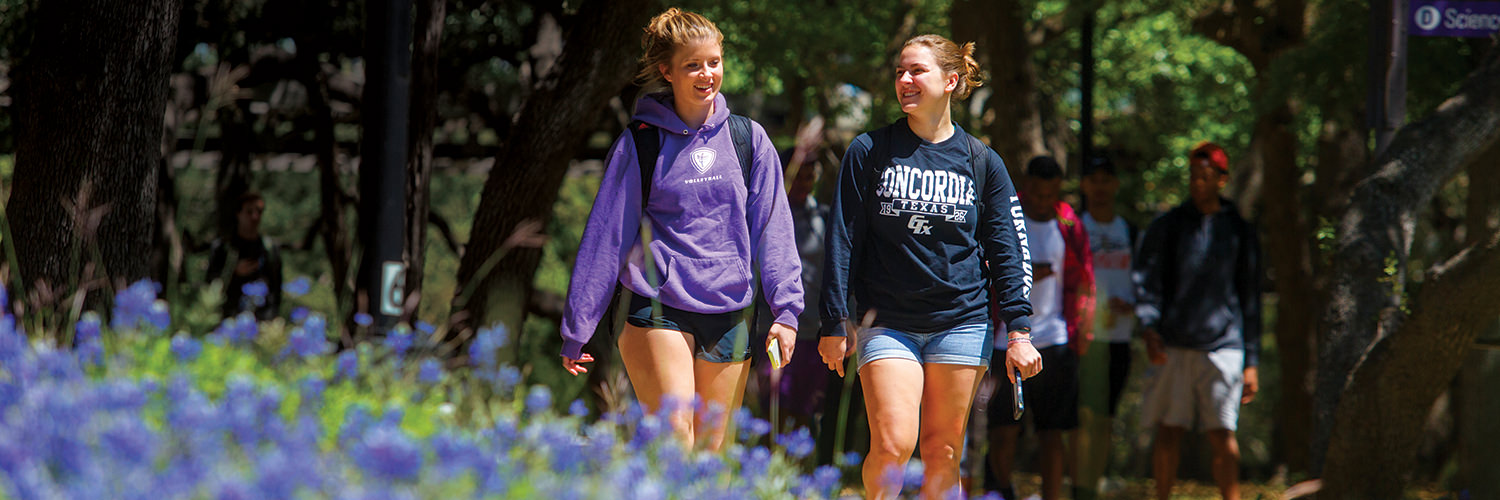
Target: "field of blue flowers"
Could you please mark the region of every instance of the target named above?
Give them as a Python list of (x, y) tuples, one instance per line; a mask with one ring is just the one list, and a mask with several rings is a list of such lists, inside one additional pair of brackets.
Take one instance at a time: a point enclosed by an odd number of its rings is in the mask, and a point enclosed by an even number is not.
[[(766, 440), (771, 425), (743, 414), (736, 416), (739, 440), (717, 453), (685, 450), (674, 441), (661, 418), (632, 407), (616, 414), (592, 415), (581, 401), (555, 402), (546, 386), (525, 387), (518, 369), (497, 362), (494, 353), (511, 340), (503, 328), (482, 329), (470, 346), (467, 365), (450, 369), (429, 356), (433, 328), (425, 323), (398, 329), (380, 341), (335, 353), (328, 316), (299, 307), (287, 317), (261, 323), (244, 314), (203, 332), (173, 325), (173, 312), (153, 283), (139, 282), (115, 293), (108, 320), (90, 311), (52, 331), (26, 332), (27, 326), (41, 324), (5, 311), (0, 320), (0, 498), (28, 499), (323, 498), (543, 498), (551, 500), (605, 498), (826, 498), (836, 494), (842, 477), (839, 468), (809, 466), (812, 441), (805, 429)], [(287, 284), (286, 294), (307, 294), (308, 281), (300, 278)], [(746, 444), (773, 441), (773, 447)]]

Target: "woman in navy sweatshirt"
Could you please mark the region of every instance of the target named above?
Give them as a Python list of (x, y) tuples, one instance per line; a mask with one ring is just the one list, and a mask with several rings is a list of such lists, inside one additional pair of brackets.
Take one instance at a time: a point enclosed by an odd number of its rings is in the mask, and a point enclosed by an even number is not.
[[(803, 309), (800, 263), (779, 158), (763, 128), (751, 122), (753, 154), (748, 186), (731, 136), (730, 113), (719, 90), (723, 78), (722, 35), (712, 22), (700, 15), (672, 8), (654, 18), (646, 29), (639, 81), (648, 89), (666, 87), (668, 91), (644, 96), (637, 103), (633, 127), (656, 128), (651, 140), (659, 141), (647, 200), (642, 201), (642, 173), (632, 131), (627, 131), (614, 143), (578, 250), (564, 312), (562, 364), (576, 376), (593, 357), (582, 352), (604, 315), (618, 283), (633, 292), (627, 324), (618, 339), (619, 351), (638, 400), (649, 413), (665, 409), (674, 431), (687, 446), (699, 443), (712, 450), (722, 446), (728, 416), (740, 406), (748, 373), (749, 331), (742, 311), (752, 306), (757, 284), (770, 305), (771, 325), (767, 341), (778, 340), (783, 360), (790, 360), (796, 339), (797, 318)], [(752, 283), (751, 261), (759, 265), (760, 283)]]
[(871, 432), (871, 448), (861, 470), (868, 498), (893, 498), (900, 490), (900, 472), (919, 444), (925, 467), (922, 497), (937, 498), (957, 487), (959, 462), (970, 405), (988, 363), (993, 343), (988, 311), (991, 293), (998, 293), (997, 316), (1009, 326), (1006, 375), (1028, 377), (1042, 370), (1039, 354), (1029, 345), (1028, 300), (1031, 272), (1025, 244), (1024, 221), (1015, 191), (1000, 157), (951, 121), (951, 99), (966, 97), (981, 81), (972, 42), (961, 47), (938, 35), (922, 35), (905, 42), (894, 71), (894, 86), (905, 117), (888, 126), (858, 136), (846, 150), (827, 224), (820, 355), (828, 367), (844, 375), (844, 358), (858, 346), (860, 372)]

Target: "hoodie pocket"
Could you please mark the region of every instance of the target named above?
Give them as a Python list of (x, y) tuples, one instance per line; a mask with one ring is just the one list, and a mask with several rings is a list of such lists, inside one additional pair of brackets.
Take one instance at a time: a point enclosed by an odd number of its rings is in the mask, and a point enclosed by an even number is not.
[(691, 304), (714, 309), (723, 309), (745, 303), (749, 297), (751, 276), (744, 260), (736, 257), (720, 258), (697, 258), (682, 256), (669, 256), (665, 280), (661, 288), (662, 292), (678, 298), (685, 304)]

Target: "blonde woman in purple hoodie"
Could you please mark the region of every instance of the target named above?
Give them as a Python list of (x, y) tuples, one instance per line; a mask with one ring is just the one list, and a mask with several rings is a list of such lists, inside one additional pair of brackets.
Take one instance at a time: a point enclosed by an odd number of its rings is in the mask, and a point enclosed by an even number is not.
[[(790, 360), (803, 303), (800, 264), (779, 158), (763, 128), (751, 122), (753, 153), (748, 185), (734, 146), (725, 98), (719, 92), (723, 79), (722, 34), (712, 22), (698, 14), (672, 8), (653, 18), (645, 30), (639, 82), (647, 89), (666, 88), (638, 99), (633, 127), (655, 127), (659, 148), (647, 198), (643, 204), (641, 170), (631, 130), (623, 133), (610, 150), (605, 171), (576, 258), (561, 329), (564, 345), (561, 355), (565, 369), (577, 376), (594, 357), (581, 351), (599, 325), (618, 283), (633, 292), (627, 324), (616, 342), (638, 400), (649, 413), (666, 407), (672, 428), (683, 443), (715, 450), (722, 446), (728, 417), (740, 406), (749, 369), (750, 332), (743, 311), (752, 306), (758, 288), (767, 300), (773, 322), (764, 349), (777, 340), (783, 360)], [(752, 262), (759, 267), (759, 283), (753, 283)]]

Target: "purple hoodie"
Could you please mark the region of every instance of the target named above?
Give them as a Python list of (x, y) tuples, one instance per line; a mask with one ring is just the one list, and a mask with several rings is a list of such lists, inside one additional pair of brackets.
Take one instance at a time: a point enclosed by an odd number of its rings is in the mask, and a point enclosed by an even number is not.
[(662, 141), (644, 219), (650, 221), (650, 249), (656, 269), (654, 283), (647, 275), (642, 245), (640, 169), (630, 131), (623, 133), (610, 149), (599, 191), (592, 208), (576, 258), (561, 327), (564, 356), (577, 360), (606, 310), (617, 281), (639, 296), (659, 298), (666, 306), (699, 313), (725, 313), (752, 306), (750, 261), (760, 262), (761, 286), (776, 322), (794, 328), (804, 307), (800, 265), (779, 157), (761, 125), (752, 125), (754, 158), (748, 195), (728, 125), (729, 111), (722, 95), (715, 97), (715, 111), (700, 128), (692, 131), (676, 114), (669, 94), (653, 94), (638, 99), (635, 119), (659, 127)]

